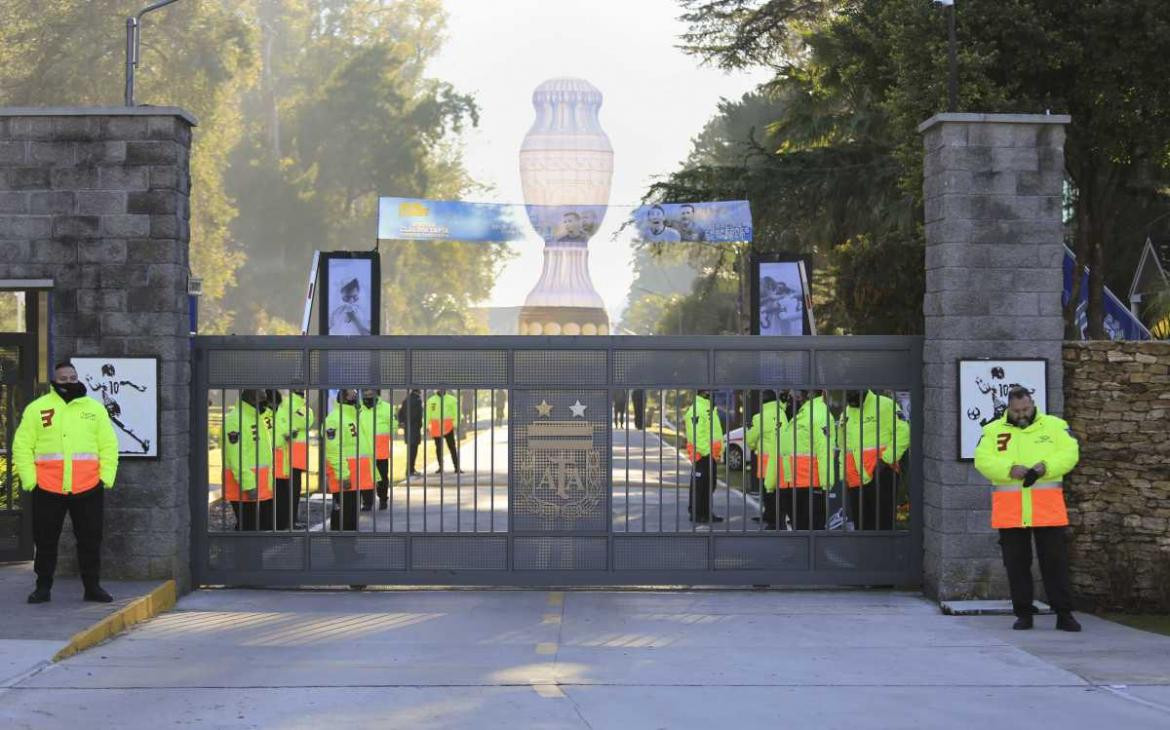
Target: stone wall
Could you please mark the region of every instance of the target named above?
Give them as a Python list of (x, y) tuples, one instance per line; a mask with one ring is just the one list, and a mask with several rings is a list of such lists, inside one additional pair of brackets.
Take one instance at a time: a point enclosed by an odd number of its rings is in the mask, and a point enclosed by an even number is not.
[[(103, 570), (105, 576), (141, 579), (176, 577), (184, 587), (189, 575), (188, 427), (189, 419), (188, 219), (189, 161), (193, 117), (178, 109), (146, 107), (83, 109), (0, 109), (0, 279), (53, 279), (51, 356), (55, 361), (81, 355), (151, 355), (160, 357), (159, 460), (123, 460), (114, 489), (107, 494)], [(62, 539), (62, 571), (76, 569), (69, 525)]]
[(1068, 116), (1026, 115), (940, 114), (919, 126), (924, 139), (925, 255), (924, 429), (923, 450), (924, 490), (924, 581), (927, 594), (940, 599), (1008, 596), (996, 534), (989, 526), (990, 497), (987, 482), (957, 456), (958, 429), (957, 360), (961, 358), (1046, 358), (1049, 362), (1047, 403), (1059, 414), (1062, 400), (1060, 360), (1063, 334), (1061, 307), (1063, 236), (1061, 208), (1064, 167), (1063, 144)]
[(1065, 416), (1080, 443), (1081, 460), (1077, 469), (1064, 480), (1070, 509), (1072, 578), (1076, 595), (1087, 602), (1108, 607), (1170, 609), (1170, 342), (1102, 342), (1067, 342), (1064, 348)]

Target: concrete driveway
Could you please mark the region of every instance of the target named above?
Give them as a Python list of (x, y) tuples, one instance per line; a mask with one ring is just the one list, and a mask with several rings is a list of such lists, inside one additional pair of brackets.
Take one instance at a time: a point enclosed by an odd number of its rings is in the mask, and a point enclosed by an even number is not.
[(123, 636), (27, 678), (0, 696), (0, 726), (18, 728), (213, 726), (217, 727), (568, 728), (862, 728), (1017, 727), (1038, 722), (1059, 728), (1170, 728), (1170, 639), (1082, 616), (1086, 632), (1076, 635), (1051, 631), (1052, 616), (1041, 617), (1033, 633), (1012, 632), (1007, 617), (947, 617), (917, 594), (867, 591), (705, 591), (601, 592), (388, 590), (367, 592), (202, 590), (182, 598), (177, 609)]

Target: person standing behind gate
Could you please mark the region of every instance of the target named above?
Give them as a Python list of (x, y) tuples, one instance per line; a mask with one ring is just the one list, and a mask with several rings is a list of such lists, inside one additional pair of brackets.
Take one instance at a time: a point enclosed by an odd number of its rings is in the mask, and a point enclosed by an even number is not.
[(323, 421), (327, 488), (332, 496), (333, 508), (330, 518), (330, 530), (335, 531), (356, 531), (358, 527), (358, 508), (359, 492), (372, 491), (374, 487), (373, 469), (374, 437), (372, 422), (364, 424), (358, 410), (358, 397), (356, 389), (341, 389), (337, 395), (338, 404)]
[(778, 529), (780, 512), (776, 490), (779, 482), (779, 451), (781, 430), (788, 423), (787, 415), (781, 410), (776, 391), (771, 389), (761, 392), (761, 411), (753, 416), (750, 427), (745, 437), (747, 447), (754, 452), (754, 469), (756, 477), (762, 481), (763, 521), (765, 529), (772, 530)]
[(838, 473), (843, 476), (848, 492), (849, 513), (858, 530), (890, 530), (894, 528), (896, 473), (900, 471), (901, 460), (909, 445), (910, 427), (897, 403), (891, 398), (866, 391), (863, 398), (861, 391), (849, 391), (846, 395), (846, 406), (840, 418), (837, 437), (841, 460)]
[(780, 434), (781, 477), (780, 482), (783, 487), (793, 489), (790, 499), (781, 498), (782, 513), (789, 519), (796, 530), (824, 530), (826, 515), (826, 494), (834, 482), (834, 454), (836, 447), (836, 425), (822, 391), (810, 392), (807, 398), (794, 390), (791, 402), (796, 414), (782, 428)]
[(706, 388), (696, 391), (696, 398), (683, 415), (687, 445), (687, 454), (693, 465), (690, 482), (688, 513), (694, 523), (714, 523), (723, 522), (725, 518), (712, 514), (711, 503), (717, 480), (716, 465), (720, 458), (723, 440), (722, 426), (718, 413), (712, 408), (711, 393)]
[(440, 389), (428, 397), (426, 404), (426, 415), (428, 431), (435, 444), (438, 466), (435, 473), (441, 473), (443, 468), (443, 454), (442, 443), (445, 439), (451, 455), (455, 473), (460, 473), (458, 449), (455, 438), (455, 432), (459, 416), (459, 405), (455, 396), (449, 393), (444, 389)]
[(613, 420), (614, 428), (624, 428), (627, 423), (628, 395), (628, 391), (623, 389), (614, 392), (613, 400), (614, 418)]
[(975, 468), (993, 484), (991, 526), (999, 531), (1003, 560), (1008, 577), (1014, 613), (1017, 618), (1012, 629), (1027, 630), (1033, 627), (1032, 543), (1034, 539), (1048, 602), (1057, 614), (1056, 629), (1074, 632), (1082, 630), (1079, 622), (1073, 617), (1065, 527), (1068, 521), (1061, 480), (1079, 461), (1079, 445), (1063, 419), (1038, 411), (1027, 388), (1013, 386), (1009, 393), (1007, 409), (1002, 417), (985, 425), (975, 453)]
[(308, 470), (308, 432), (315, 420), (315, 414), (305, 401), (303, 390), (290, 390), (287, 398), (277, 400), (275, 432), (277, 465), (276, 470), (276, 498), (274, 502), (276, 529), (286, 529), (290, 523), (298, 530), (304, 526), (298, 519), (303, 474)]
[[(397, 423), (393, 407), (379, 396), (378, 390), (370, 388), (363, 391), (361, 409), (364, 429), (372, 429), (374, 436), (374, 454), (378, 477), (377, 490), (379, 501), (379, 510), (387, 510), (390, 476), (389, 463), (392, 447), (392, 437), (397, 428)], [(370, 511), (373, 503), (373, 492), (362, 492), (362, 511)]]
[(109, 602), (113, 599), (100, 585), (100, 549), (103, 533), (103, 493), (114, 486), (119, 458), (118, 444), (108, 412), (102, 403), (86, 396), (86, 386), (78, 381), (77, 372), (70, 362), (56, 364), (51, 391), (28, 404), (14, 434), (11, 447), (13, 464), (23, 490), (32, 492), (32, 507), (36, 584), (27, 601), (32, 604), (50, 602), (58, 552), (58, 544), (65, 516), (69, 514), (76, 540), (78, 561), (86, 601)]
[(236, 518), (236, 530), (241, 531), (269, 530), (273, 527), (273, 460), (272, 429), (262, 427), (262, 415), (267, 403), (265, 391), (256, 389), (240, 390), (240, 400), (225, 416), (220, 443), (224, 467), (224, 498), (229, 502)]
[(419, 476), (420, 474), (417, 468), (417, 458), (420, 445), (422, 441), (423, 405), (419, 389), (411, 389), (400, 405), (397, 414), (397, 420), (403, 431), (408, 448), (409, 476)]

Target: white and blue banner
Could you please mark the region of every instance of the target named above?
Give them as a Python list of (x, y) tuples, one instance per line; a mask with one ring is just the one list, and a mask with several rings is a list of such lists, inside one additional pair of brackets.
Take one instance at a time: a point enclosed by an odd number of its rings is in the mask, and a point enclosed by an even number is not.
[[(1106, 287), (1103, 295), (1104, 321), (1104, 330), (1111, 340), (1147, 340), (1152, 339), (1151, 333), (1131, 311)], [(1079, 301), (1076, 308), (1076, 324), (1082, 340), (1087, 339), (1088, 319), (1087, 315), (1089, 291), (1089, 269), (1083, 266)], [(1076, 264), (1073, 252), (1066, 245), (1063, 266), (1063, 282), (1062, 305), (1067, 306), (1072, 290)]]
[(752, 238), (752, 220), (748, 200), (689, 203), (664, 203), (638, 207), (633, 214), (633, 222), (637, 232), (636, 239), (646, 242), (686, 242), (707, 243), (750, 242)]

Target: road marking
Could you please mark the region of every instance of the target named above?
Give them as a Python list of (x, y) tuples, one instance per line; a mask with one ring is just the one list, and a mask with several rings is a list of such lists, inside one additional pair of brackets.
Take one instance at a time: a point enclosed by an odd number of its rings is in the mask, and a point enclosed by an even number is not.
[(543, 698), (559, 699), (567, 697), (560, 688), (554, 684), (539, 684), (533, 683), (531, 686), (536, 693)]
[(556, 653), (558, 647), (555, 642), (543, 642), (536, 645), (536, 653), (543, 655), (551, 655)]
[(548, 605), (554, 607), (563, 605), (564, 599), (564, 593), (559, 591), (557, 592), (550, 592), (548, 599)]
[(559, 625), (562, 620), (561, 615), (556, 613), (545, 613), (542, 618), (542, 624), (546, 624)]

